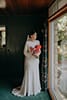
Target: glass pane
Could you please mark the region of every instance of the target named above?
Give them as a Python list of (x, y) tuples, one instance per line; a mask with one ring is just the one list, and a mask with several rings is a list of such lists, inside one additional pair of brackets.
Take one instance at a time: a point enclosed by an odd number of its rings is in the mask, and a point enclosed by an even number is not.
[(0, 26), (0, 48), (4, 47), (6, 44), (6, 27), (4, 26)]
[(62, 98), (66, 98), (63, 100), (66, 100), (67, 98), (67, 14), (66, 14), (62, 16), (55, 21), (54, 26), (55, 30), (54, 28), (55, 32), (55, 35), (54, 36), (55, 40), (54, 38), (55, 44), (54, 48), (55, 56), (55, 80), (56, 78), (55, 83), (55, 89), (58, 90), (59, 93), (60, 91), (60, 95)]

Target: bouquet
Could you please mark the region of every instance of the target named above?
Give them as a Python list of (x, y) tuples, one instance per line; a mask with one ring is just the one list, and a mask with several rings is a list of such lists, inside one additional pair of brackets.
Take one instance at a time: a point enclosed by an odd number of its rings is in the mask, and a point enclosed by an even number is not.
[(40, 49), (43, 47), (40, 45), (36, 45), (34, 48), (30, 47), (30, 49), (32, 53), (32, 54), (36, 54), (40, 52)]

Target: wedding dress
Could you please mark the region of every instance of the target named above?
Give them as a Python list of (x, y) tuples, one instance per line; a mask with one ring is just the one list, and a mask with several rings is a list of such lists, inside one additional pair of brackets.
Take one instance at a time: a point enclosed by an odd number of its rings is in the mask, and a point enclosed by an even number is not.
[(41, 89), (40, 83), (39, 72), (39, 57), (37, 58), (30, 53), (32, 52), (29, 52), (29, 48), (32, 47), (34, 48), (35, 46), (40, 44), (41, 43), (37, 40), (33, 40), (35, 41), (27, 41), (25, 45), (24, 52), (25, 57), (24, 70), (24, 76), (20, 89), (15, 88), (12, 90), (12, 94), (16, 95), (17, 96), (22, 96), (20, 97), (26, 96), (26, 93), (29, 97), (31, 95), (35, 95), (39, 93)]

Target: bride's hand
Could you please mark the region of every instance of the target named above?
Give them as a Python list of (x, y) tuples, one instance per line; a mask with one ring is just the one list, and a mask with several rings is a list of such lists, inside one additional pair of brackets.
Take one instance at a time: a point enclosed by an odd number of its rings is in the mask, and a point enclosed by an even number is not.
[(39, 54), (32, 54), (34, 57), (39, 58)]
[(35, 56), (38, 56), (38, 58), (41, 53), (41, 50), (37, 53), (32, 54)]

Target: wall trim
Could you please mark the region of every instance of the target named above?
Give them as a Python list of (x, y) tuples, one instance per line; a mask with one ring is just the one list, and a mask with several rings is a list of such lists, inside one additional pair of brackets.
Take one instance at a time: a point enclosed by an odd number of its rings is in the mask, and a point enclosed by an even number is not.
[(48, 22), (52, 21), (63, 14), (63, 13), (67, 12), (67, 4), (65, 5), (56, 12), (50, 17), (48, 18)]

